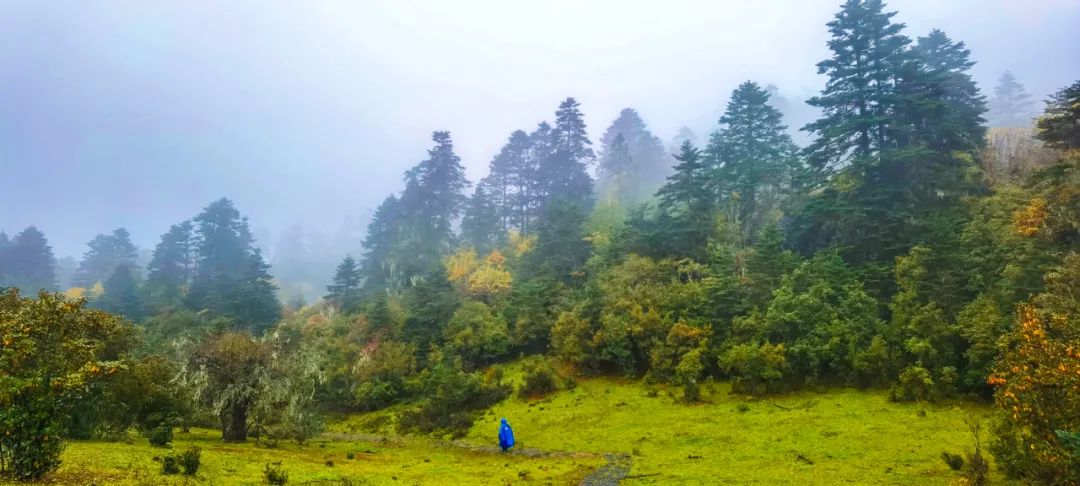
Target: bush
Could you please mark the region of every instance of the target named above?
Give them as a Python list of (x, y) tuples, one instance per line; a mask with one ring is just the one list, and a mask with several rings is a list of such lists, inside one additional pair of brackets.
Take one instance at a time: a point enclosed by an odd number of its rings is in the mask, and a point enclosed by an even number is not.
[(281, 466), (280, 463), (276, 464), (267, 463), (264, 469), (264, 478), (267, 484), (278, 486), (287, 484), (288, 476)]
[(524, 381), (517, 391), (518, 395), (523, 398), (535, 398), (542, 397), (557, 390), (557, 378), (554, 369), (546, 359), (538, 356), (534, 356), (526, 359), (522, 365), (524, 376)]
[(758, 345), (749, 343), (733, 345), (719, 357), (719, 366), (732, 377), (732, 390), (739, 393), (762, 394), (777, 390), (787, 368), (785, 357), (785, 349), (783, 343), (774, 345), (767, 342)]
[(171, 475), (176, 474), (180, 472), (180, 467), (176, 457), (171, 454), (162, 458), (162, 474), (167, 475)]
[(430, 371), (426, 370), (421, 374), (417, 394), (427, 397), (418, 407), (404, 412), (400, 415), (397, 426), (400, 431), (417, 431), (425, 433), (440, 431), (449, 433), (456, 437), (463, 436), (472, 425), (474, 412), (485, 409), (507, 397), (510, 392), (510, 386), (503, 384), (494, 374), (491, 380), (485, 380), (480, 373), (467, 373), (461, 370), (459, 365), (450, 365), (442, 363), (437, 365)]
[(176, 459), (183, 471), (183, 474), (189, 476), (194, 476), (197, 472), (201, 464), (201, 448), (197, 446), (191, 446), (179, 454)]
[(147, 438), (151, 446), (158, 447), (168, 447), (171, 443), (173, 439), (173, 427), (166, 425), (159, 425), (159, 426), (143, 431), (143, 435)]
[(963, 467), (965, 462), (963, 457), (961, 455), (957, 454), (950, 453), (944, 450), (941, 454), (943, 460), (952, 470), (957, 471), (961, 470)]
[(920, 365), (912, 365), (903, 370), (899, 377), (899, 383), (894, 385), (890, 393), (890, 397), (895, 401), (919, 401), (930, 400), (933, 396), (934, 388), (935, 384), (929, 371), (924, 367)]
[[(127, 365), (125, 355), (133, 346), (135, 329), (115, 316), (85, 309), (85, 301), (72, 301), (56, 294), (40, 293), (37, 299), (21, 298), (17, 290), (0, 289), (0, 339), (3, 351), (0, 355), (0, 420), (0, 477), (21, 480), (36, 480), (58, 466), (73, 407), (85, 392)], [(52, 386), (40, 386), (44, 381)]]

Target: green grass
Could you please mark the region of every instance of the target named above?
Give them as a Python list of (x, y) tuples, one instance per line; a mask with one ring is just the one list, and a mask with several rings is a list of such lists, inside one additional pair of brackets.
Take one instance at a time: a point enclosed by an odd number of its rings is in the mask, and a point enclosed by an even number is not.
[(949, 484), (959, 478), (940, 458), (941, 451), (961, 453), (973, 448), (973, 439), (964, 421), (970, 417), (984, 420), (991, 409), (984, 405), (959, 402), (945, 405), (901, 404), (888, 401), (884, 393), (841, 389), (822, 393), (804, 392), (755, 400), (729, 394), (727, 384), (707, 385), (706, 403), (687, 406), (678, 403), (661, 388), (654, 398), (649, 396), (650, 387), (639, 383), (622, 383), (605, 378), (582, 381), (577, 387), (531, 403), (512, 398), (494, 407), (470, 432), (468, 440), (480, 443), (494, 442), (499, 419), (507, 416), (521, 445), (540, 449), (630, 453), (633, 458), (633, 484)]
[[(582, 380), (577, 387), (530, 403), (513, 397), (487, 411), (464, 439), (470, 448), (427, 437), (392, 437), (386, 441), (355, 435), (364, 431), (391, 432), (393, 410), (339, 418), (329, 425), (329, 435), (302, 446), (283, 442), (276, 450), (247, 444), (223, 444), (217, 431), (203, 430), (176, 434), (174, 452), (193, 444), (203, 448), (203, 465), (195, 481), (163, 475), (153, 458), (169, 451), (152, 448), (141, 438), (129, 443), (71, 442), (63, 455), (64, 465), (48, 479), (54, 484), (219, 484), (224, 485), (263, 484), (262, 471), (268, 462), (281, 462), (292, 484), (341, 484), (347, 478), (354, 484), (575, 484), (605, 462), (598, 453), (630, 453), (634, 465), (626, 484), (951, 484), (960, 478), (941, 461), (940, 452), (967, 453), (974, 444), (964, 419), (985, 419), (991, 410), (987, 405), (962, 402), (943, 404), (902, 404), (888, 401), (884, 392), (835, 389), (824, 392), (804, 392), (756, 399), (730, 394), (727, 384), (704, 385), (706, 403), (682, 405), (663, 388), (604, 378)], [(521, 448), (570, 453), (538, 456), (493, 452), (500, 417), (510, 420)], [(995, 471), (994, 485), (1006, 481)]]
[[(252, 441), (242, 444), (224, 444), (216, 431), (195, 429), (189, 434), (176, 433), (173, 451), (178, 452), (191, 444), (202, 447), (202, 465), (196, 478), (188, 479), (182, 476), (163, 476), (154, 457), (170, 453), (165, 449), (153, 448), (141, 437), (130, 444), (120, 442), (72, 441), (64, 452), (62, 467), (41, 483), (71, 485), (177, 485), (190, 484), (243, 485), (264, 484), (263, 470), (267, 463), (279, 462), (290, 478), (287, 484), (344, 484), (346, 478), (354, 485), (475, 484), (480, 477), (484, 484), (513, 484), (527, 479), (533, 484), (575, 484), (604, 461), (596, 457), (533, 457), (452, 447), (427, 438), (408, 438), (386, 442), (355, 440), (316, 440), (302, 446), (292, 443), (282, 443), (275, 449), (256, 447)], [(346, 459), (349, 452), (354, 452), (354, 460)]]

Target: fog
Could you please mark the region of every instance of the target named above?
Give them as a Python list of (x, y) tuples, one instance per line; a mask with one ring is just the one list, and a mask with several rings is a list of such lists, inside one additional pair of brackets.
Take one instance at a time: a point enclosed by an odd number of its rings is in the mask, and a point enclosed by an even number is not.
[[(841, 1), (633, 2), (615, 0), (534, 2), (288, 2), (0, 1), (0, 227), (10, 234), (35, 224), (47, 235), (58, 257), (81, 255), (92, 236), (125, 226), (141, 249), (150, 249), (169, 225), (191, 217), (215, 198), (229, 196), (250, 219), (262, 246), (270, 246), (295, 224), (333, 239), (346, 217), (354, 218), (350, 230), (359, 231), (377, 202), (401, 187), (401, 173), (426, 155), (432, 130), (450, 129), (471, 181), (478, 180), (509, 133), (551, 118), (559, 101), (570, 95), (580, 100), (594, 141), (623, 107), (635, 107), (655, 133), (667, 142), (685, 125), (703, 140), (713, 128), (733, 87), (747, 79), (777, 86), (793, 132), (814, 115), (803, 101), (823, 87), (814, 64), (828, 56), (826, 26)], [(936, 27), (968, 45), (977, 64), (972, 71), (987, 94), (1003, 71), (1010, 69), (1038, 100), (1080, 77), (1080, 2), (1072, 0), (1021, 2), (1009, 0), (895, 0), (888, 2), (912, 39)]]

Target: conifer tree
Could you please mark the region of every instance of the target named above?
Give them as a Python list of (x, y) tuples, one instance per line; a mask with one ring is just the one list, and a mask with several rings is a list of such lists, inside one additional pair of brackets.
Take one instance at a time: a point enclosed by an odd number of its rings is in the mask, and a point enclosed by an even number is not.
[(454, 151), (449, 132), (437, 131), (431, 136), (435, 146), (428, 150), (428, 157), (406, 172), (405, 178), (406, 186), (401, 198), (401, 207), (406, 231), (401, 248), (404, 258), (398, 263), (402, 268), (405, 279), (427, 272), (441, 261), (441, 257), (450, 251), (453, 240), (452, 226), (463, 210), (467, 201), (464, 191), (469, 185), (459, 158)]
[[(560, 105), (556, 113), (556, 124), (550, 132), (550, 142), (551, 152), (539, 162), (537, 181), (543, 195), (543, 206), (556, 199), (566, 200), (583, 207), (591, 207), (592, 199), (592, 180), (587, 171), (587, 166), (594, 161), (595, 156), (586, 132), (586, 127), (577, 101), (572, 98), (567, 98)], [(534, 143), (538, 144), (537, 148), (546, 151), (546, 147), (539, 146), (547, 141), (539, 139)], [(536, 135), (543, 135), (542, 131)], [(540, 129), (546, 128), (542, 125)]]
[(1037, 126), (1038, 132), (1036, 137), (1051, 147), (1066, 150), (1072, 150), (1080, 148), (1080, 80), (1056, 92), (1047, 102), (1045, 113), (1038, 121)]
[(657, 193), (660, 208), (665, 219), (671, 223), (668, 234), (663, 237), (682, 256), (702, 256), (712, 226), (715, 204), (714, 199), (708, 188), (710, 176), (706, 168), (702, 154), (690, 141), (684, 141), (675, 157), (678, 162), (675, 167), (675, 173), (669, 177), (667, 182)]
[(999, 79), (994, 91), (994, 97), (991, 101), (989, 118), (991, 127), (1029, 127), (1035, 115), (1034, 103), (1031, 96), (1010, 71), (1005, 71)]
[(357, 292), (360, 286), (362, 277), (358, 263), (351, 255), (347, 255), (337, 267), (333, 279), (332, 284), (327, 286), (328, 295), (324, 298), (342, 309), (348, 311), (354, 308), (356, 302)]
[(178, 302), (191, 281), (194, 268), (194, 257), (195, 245), (192, 222), (188, 220), (171, 226), (168, 232), (162, 235), (160, 242), (155, 247), (151, 260), (148, 265), (147, 284), (150, 293), (159, 305), (167, 305)]
[(254, 331), (261, 331), (269, 327), (280, 317), (281, 307), (276, 295), (276, 288), (269, 273), (269, 267), (262, 258), (261, 251), (256, 247), (247, 222), (230, 200), (223, 198), (206, 207), (194, 220), (197, 230), (197, 264), (193, 282), (185, 300), (186, 305), (197, 310), (207, 310), (217, 316), (230, 318), (236, 326)]
[(626, 139), (620, 132), (607, 147), (603, 156), (600, 161), (601, 183), (604, 196), (623, 207), (627, 207), (639, 198), (640, 184), (640, 172)]
[(885, 12), (882, 0), (847, 0), (836, 15), (827, 25), (832, 38), (827, 42), (833, 56), (818, 63), (818, 72), (830, 78), (821, 94), (808, 100), (809, 105), (822, 109), (822, 117), (802, 128), (818, 136), (807, 149), (808, 161), (816, 168), (835, 168), (851, 165), (864, 168), (876, 163), (881, 150), (890, 145), (890, 120), (895, 107), (896, 75), (909, 56), (905, 48), (911, 41), (901, 33), (905, 24), (891, 22), (895, 12)]
[(488, 187), (488, 192), (497, 211), (502, 233), (506, 233), (512, 228), (524, 233), (530, 220), (535, 217), (532, 210), (535, 188), (535, 174), (537, 167), (535, 159), (532, 155), (532, 139), (524, 131), (516, 130), (511, 135), (498, 154), (494, 157), (489, 166), (489, 175), (480, 182)]
[(918, 101), (925, 103), (921, 108), (925, 115), (915, 122), (919, 128), (919, 132), (926, 135), (925, 143), (938, 150), (962, 150), (973, 153), (985, 144), (986, 131), (984, 115), (986, 111), (986, 101), (969, 72), (974, 63), (970, 58), (970, 52), (963, 42), (955, 42), (942, 31), (934, 28), (927, 36), (918, 38), (913, 49), (918, 62), (918, 68), (926, 82), (918, 83), (923, 90)]
[(89, 250), (85, 253), (73, 278), (72, 284), (77, 287), (89, 288), (96, 282), (102, 281), (110, 277), (115, 269), (122, 265), (128, 267), (129, 271), (134, 269), (136, 265), (137, 249), (131, 241), (129, 232), (123, 228), (118, 228), (108, 235), (102, 234), (97, 235), (88, 244)]
[(7, 286), (19, 288), (27, 295), (32, 295), (42, 289), (51, 291), (56, 289), (55, 266), (56, 260), (44, 234), (34, 226), (30, 226), (13, 238), (8, 245), (4, 254), (5, 260), (4, 281), (0, 282), (0, 287)]
[(485, 183), (477, 184), (474, 194), (470, 198), (461, 223), (461, 232), (463, 241), (481, 253), (485, 253), (500, 245), (506, 233), (503, 230), (499, 215), (499, 209), (489, 192), (490, 190)]
[(400, 285), (397, 257), (395, 246), (399, 240), (402, 213), (401, 202), (391, 193), (376, 209), (372, 219), (368, 226), (363, 245), (365, 250), (360, 266), (365, 288), (369, 290), (382, 289), (397, 289)]
[(713, 190), (718, 191), (721, 200), (737, 198), (743, 235), (753, 239), (771, 213), (777, 210), (783, 192), (790, 188), (796, 147), (787, 133), (780, 111), (769, 105), (769, 93), (753, 81), (745, 81), (733, 92), (724, 114), (720, 119), (721, 128), (711, 140), (707, 150), (714, 172)]
[[(664, 182), (665, 177), (670, 173), (662, 142), (650, 132), (638, 113), (632, 107), (621, 110), (619, 115), (606, 130), (600, 141), (602, 150), (598, 173), (598, 182), (601, 194), (616, 195), (615, 199), (626, 203), (640, 200)], [(617, 141), (622, 136), (622, 142)]]

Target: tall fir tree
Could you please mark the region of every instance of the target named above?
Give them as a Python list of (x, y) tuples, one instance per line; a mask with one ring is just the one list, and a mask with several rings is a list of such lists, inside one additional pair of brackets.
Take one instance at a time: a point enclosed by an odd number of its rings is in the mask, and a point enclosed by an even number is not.
[(442, 256), (449, 252), (454, 242), (453, 225), (462, 212), (467, 201), (464, 191), (469, 185), (460, 159), (454, 151), (449, 132), (437, 131), (432, 134), (434, 146), (428, 150), (428, 157), (406, 172), (405, 178), (406, 186), (401, 198), (401, 204), (406, 233), (401, 241), (401, 249), (405, 257), (399, 263), (407, 280), (427, 272), (439, 264)]
[(337, 267), (331, 284), (326, 287), (328, 293), (325, 299), (346, 312), (353, 310), (358, 302), (358, 293), (362, 278), (358, 263), (351, 255), (347, 255)]
[(707, 169), (703, 155), (690, 141), (684, 141), (680, 147), (676, 159), (675, 173), (669, 177), (667, 183), (658, 190), (659, 206), (662, 211), (662, 216), (669, 224), (668, 234), (663, 237), (679, 256), (702, 257), (712, 226), (712, 222), (715, 212), (715, 199), (708, 186), (711, 175)]
[(163, 307), (178, 304), (189, 286), (193, 277), (195, 244), (193, 231), (194, 227), (191, 221), (185, 221), (171, 226), (168, 232), (162, 235), (160, 242), (156, 245), (150, 262), (147, 268), (147, 288), (154, 306)]
[(1037, 138), (1050, 147), (1065, 150), (1073, 150), (1080, 149), (1080, 80), (1054, 93), (1047, 102), (1046, 110), (1043, 116), (1039, 118), (1037, 125)]
[(818, 73), (828, 76), (826, 87), (820, 94), (807, 101), (810, 105), (822, 109), (822, 117), (802, 129), (818, 136), (806, 150), (810, 165), (820, 169), (835, 168), (853, 165), (862, 169), (876, 163), (881, 150), (890, 146), (890, 123), (896, 103), (896, 75), (910, 57), (905, 48), (911, 41), (901, 33), (905, 24), (891, 22), (896, 12), (885, 12), (882, 0), (847, 0), (827, 27), (832, 37), (827, 44), (833, 56), (818, 63)]
[(986, 101), (969, 72), (974, 63), (964, 42), (955, 42), (942, 31), (934, 28), (927, 36), (918, 38), (913, 49), (917, 59), (919, 71), (925, 81), (917, 84), (923, 90), (918, 98), (924, 105), (920, 108), (924, 115), (915, 121), (918, 131), (926, 136), (925, 143), (938, 150), (962, 150), (973, 154), (985, 145), (986, 131), (984, 115), (986, 111)]
[(401, 201), (391, 193), (376, 209), (367, 229), (367, 233), (363, 242), (364, 254), (360, 264), (361, 274), (364, 279), (363, 285), (366, 290), (373, 291), (398, 289), (401, 285), (398, 256), (396, 249), (401, 233), (402, 219)]
[(594, 161), (595, 156), (586, 132), (586, 126), (579, 108), (579, 104), (574, 98), (567, 98), (560, 105), (556, 113), (556, 123), (550, 134), (550, 140), (536, 140), (537, 148), (544, 147), (545, 143), (552, 151), (541, 160), (538, 170), (537, 178), (545, 206), (552, 200), (562, 200), (571, 202), (582, 207), (591, 207), (593, 193), (592, 180), (587, 171), (588, 165)]
[[(628, 202), (642, 200), (663, 183), (671, 168), (661, 140), (650, 132), (637, 111), (631, 108), (624, 108), (600, 138), (601, 154), (598, 170), (598, 185), (600, 194), (615, 194), (615, 199)], [(623, 137), (620, 146), (615, 146), (619, 137)]]
[(0, 288), (5, 286), (19, 288), (25, 295), (31, 295), (40, 290), (56, 291), (56, 283), (55, 268), (56, 260), (44, 234), (34, 226), (30, 226), (11, 239), (4, 252), (5, 263), (4, 267), (4, 280), (0, 282)]
[(502, 225), (498, 207), (487, 185), (483, 183), (478, 184), (473, 194), (470, 198), (461, 223), (461, 234), (463, 242), (481, 253), (485, 253), (501, 245), (506, 235)]
[(260, 251), (254, 244), (247, 220), (239, 212), (230, 200), (223, 198), (210, 204), (193, 220), (198, 233), (196, 250), (197, 258), (196, 270), (193, 281), (184, 303), (192, 309), (209, 311), (214, 315), (231, 319), (237, 327), (260, 332), (269, 327), (280, 317), (281, 307), (276, 295), (276, 288), (269, 273), (269, 267), (263, 259)]
[(641, 175), (626, 139), (620, 132), (605, 150), (604, 154), (600, 160), (599, 168), (601, 175), (600, 189), (602, 197), (623, 207), (628, 207), (640, 198)]
[(528, 224), (534, 217), (535, 193), (535, 175), (538, 163), (532, 153), (533, 139), (524, 131), (516, 130), (511, 135), (498, 154), (494, 157), (489, 166), (489, 174), (481, 183), (485, 185), (497, 211), (502, 234), (514, 228), (523, 233), (527, 232)]
[(135, 269), (138, 250), (131, 241), (129, 232), (123, 228), (118, 228), (108, 235), (102, 234), (97, 235), (88, 244), (89, 249), (84, 255), (72, 280), (73, 287), (89, 288), (97, 282), (101, 282), (110, 277), (115, 269), (122, 265), (132, 271)]
[(1035, 113), (1034, 100), (1011, 71), (1005, 71), (999, 79), (994, 89), (994, 97), (990, 103), (989, 122), (992, 127), (1027, 127), (1031, 126)]
[(790, 188), (794, 173), (797, 148), (786, 131), (781, 112), (769, 104), (770, 94), (755, 82), (747, 81), (734, 90), (724, 113), (719, 120), (720, 128), (711, 139), (706, 151), (713, 172), (711, 186), (721, 201), (737, 198), (738, 214), (742, 234), (752, 240), (769, 219), (775, 219), (782, 197)]

